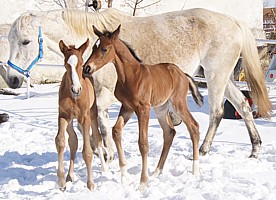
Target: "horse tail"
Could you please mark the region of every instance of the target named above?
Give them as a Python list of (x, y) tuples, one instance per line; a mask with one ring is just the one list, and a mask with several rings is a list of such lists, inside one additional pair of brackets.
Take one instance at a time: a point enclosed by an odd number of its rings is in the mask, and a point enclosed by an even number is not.
[(199, 91), (197, 86), (194, 81), (192, 77), (185, 73), (185, 74), (187, 77), (189, 81), (189, 90), (191, 91), (192, 95), (193, 98), (197, 105), (202, 106), (203, 104), (203, 97)]
[(245, 73), (246, 80), (254, 103), (258, 106), (258, 111), (260, 116), (266, 118), (270, 118), (272, 111), (272, 105), (269, 99), (268, 92), (266, 86), (264, 74), (262, 70), (257, 49), (255, 40), (252, 33), (248, 27), (244, 23), (236, 21), (236, 23), (240, 28), (243, 34), (243, 42), (241, 56), (242, 54), (242, 63)]

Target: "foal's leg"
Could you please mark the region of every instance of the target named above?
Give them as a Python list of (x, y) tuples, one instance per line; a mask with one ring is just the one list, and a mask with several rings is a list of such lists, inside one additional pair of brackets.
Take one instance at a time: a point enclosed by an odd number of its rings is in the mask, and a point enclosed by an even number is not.
[(127, 169), (127, 165), (125, 157), (124, 152), (122, 145), (122, 131), (125, 125), (130, 118), (133, 114), (135, 112), (124, 109), (124, 106), (121, 106), (119, 114), (116, 122), (112, 130), (112, 134), (117, 150), (119, 158), (119, 164), (121, 172), (121, 180), (123, 184), (127, 184), (127, 175), (128, 177)]
[[(160, 125), (161, 125), (163, 132), (163, 138), (164, 142), (163, 143), (163, 147), (161, 155), (157, 166), (153, 176), (157, 177), (157, 176), (161, 174), (166, 160), (168, 154), (173, 141), (173, 139), (176, 133), (175, 128), (174, 130), (173, 125), (170, 117), (168, 111), (168, 103), (165, 104), (159, 107), (155, 107), (154, 109), (156, 113)], [(170, 126), (169, 124), (170, 122)]]
[(142, 158), (142, 170), (140, 182), (140, 188), (142, 191), (147, 184), (148, 182), (148, 174), (147, 159), (149, 150), (148, 137), (148, 126), (150, 114), (150, 106), (138, 106), (140, 107), (136, 108), (136, 113), (138, 118), (139, 128), (139, 138), (138, 140), (139, 148)]
[(98, 120), (97, 115), (98, 117), (97, 107), (95, 103), (94, 103), (90, 111), (91, 124), (92, 134), (92, 140), (96, 146), (97, 150), (98, 148), (99, 158), (100, 158), (102, 171), (104, 172), (108, 171), (108, 166), (107, 166), (105, 161), (104, 156), (103, 144), (102, 137), (99, 132), (98, 125)]
[(187, 96), (182, 93), (177, 94), (180, 95), (179, 97), (172, 99), (172, 102), (173, 106), (180, 117), (185, 124), (187, 128), (191, 138), (193, 147), (193, 162), (192, 173), (195, 175), (199, 175), (199, 142), (200, 136), (199, 129), (199, 125), (195, 119), (193, 117), (188, 108), (187, 102), (186, 100)]
[(83, 117), (83, 119), (79, 120), (79, 123), (82, 131), (83, 137), (83, 146), (82, 155), (86, 165), (87, 169), (87, 187), (89, 190), (93, 190), (94, 188), (94, 182), (92, 176), (92, 151), (90, 143), (90, 115), (86, 115), (88, 116)]
[(70, 164), (68, 173), (66, 178), (66, 182), (72, 182), (74, 179), (74, 163), (76, 156), (76, 154), (78, 146), (78, 141), (77, 136), (73, 128), (73, 121), (72, 121), (68, 124), (67, 129), (67, 131), (69, 135), (68, 142), (70, 150)]
[(66, 142), (65, 141), (65, 134), (68, 123), (66, 119), (59, 116), (58, 121), (58, 132), (55, 139), (56, 148), (58, 153), (58, 168), (57, 172), (58, 180), (58, 185), (61, 191), (65, 191), (66, 190), (65, 175), (63, 160), (64, 160), (64, 151)]
[(250, 157), (257, 158), (260, 152), (261, 140), (260, 136), (256, 128), (254, 120), (252, 115), (250, 106), (249, 105), (241, 91), (236, 87), (232, 81), (228, 81), (228, 82), (225, 95), (227, 99), (231, 102), (242, 117), (244, 119), (250, 138), (252, 145), (252, 151)]

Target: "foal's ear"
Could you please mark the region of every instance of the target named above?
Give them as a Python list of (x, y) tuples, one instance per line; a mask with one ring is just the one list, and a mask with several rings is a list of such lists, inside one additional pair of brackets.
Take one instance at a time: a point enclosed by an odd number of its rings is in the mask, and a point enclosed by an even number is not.
[(94, 33), (99, 37), (100, 37), (104, 34), (102, 33), (93, 25), (92, 25)]
[(81, 53), (82, 54), (83, 54), (89, 45), (89, 38), (87, 38), (86, 42), (79, 47), (78, 49)]
[(68, 48), (63, 41), (64, 40), (60, 40), (59, 45), (59, 47), (62, 53), (65, 54), (65, 53), (68, 49)]
[(117, 29), (113, 32), (111, 36), (111, 40), (115, 39), (117, 36), (118, 38), (118, 36), (120, 32), (120, 30), (121, 24), (120, 24)]

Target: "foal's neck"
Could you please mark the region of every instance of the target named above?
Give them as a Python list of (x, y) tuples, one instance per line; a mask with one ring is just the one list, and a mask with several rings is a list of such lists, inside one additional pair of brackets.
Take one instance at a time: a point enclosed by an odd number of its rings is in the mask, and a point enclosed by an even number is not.
[(116, 55), (115, 56), (114, 63), (118, 76), (118, 80), (122, 82), (124, 84), (126, 80), (134, 76), (132, 75), (140, 69), (140, 64), (136, 59), (131, 53), (127, 46), (121, 41), (118, 38), (114, 43)]

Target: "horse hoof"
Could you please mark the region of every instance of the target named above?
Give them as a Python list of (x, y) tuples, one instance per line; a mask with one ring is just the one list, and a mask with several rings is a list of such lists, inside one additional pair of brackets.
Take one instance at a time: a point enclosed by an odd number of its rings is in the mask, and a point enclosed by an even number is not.
[(9, 119), (9, 115), (5, 113), (1, 114), (0, 115), (0, 123), (7, 122)]
[(251, 158), (257, 159), (258, 157), (258, 155), (257, 155), (252, 154), (248, 157)]
[(144, 191), (147, 187), (148, 183), (146, 182), (141, 182), (141, 183), (138, 189), (140, 191)]
[(88, 181), (87, 184), (87, 188), (91, 191), (93, 191), (95, 187), (94, 184), (94, 182), (90, 181)]
[(153, 178), (157, 178), (162, 172), (162, 170), (158, 169), (156, 169), (152, 175)]
[(66, 186), (62, 187), (58, 188), (63, 192), (66, 190)]
[(204, 150), (201, 148), (199, 150), (199, 154), (200, 156), (204, 156), (209, 153), (207, 152), (209, 151)]
[(66, 182), (73, 182), (73, 181), (72, 177), (68, 174), (66, 178)]
[(177, 126), (181, 124), (182, 120), (179, 116), (172, 112), (169, 112), (169, 115), (174, 126)]

